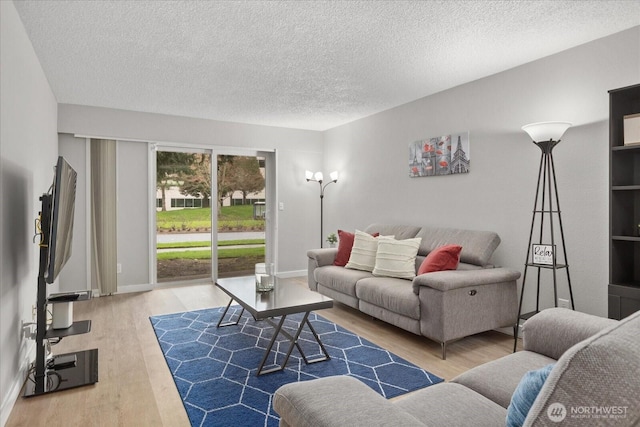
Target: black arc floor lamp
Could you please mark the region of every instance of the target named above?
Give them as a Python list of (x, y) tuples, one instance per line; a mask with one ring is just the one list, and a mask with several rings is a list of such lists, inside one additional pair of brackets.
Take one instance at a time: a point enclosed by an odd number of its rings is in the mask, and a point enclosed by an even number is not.
[[(541, 270), (551, 270), (553, 278), (554, 304), (558, 307), (557, 280), (557, 270), (562, 269), (566, 270), (571, 306), (574, 310), (574, 304), (560, 207), (557, 186), (555, 169), (552, 151), (571, 124), (567, 122), (541, 122), (523, 126), (522, 129), (529, 134), (535, 145), (539, 147), (541, 151), (540, 161), (531, 226), (519, 303), (518, 314), (514, 328), (514, 352), (516, 351), (519, 325), (520, 318), (525, 320), (540, 312), (540, 292)], [(527, 313), (522, 313), (522, 309), (527, 275), (529, 268), (537, 268), (537, 283), (536, 306), (535, 310)], [(533, 243), (536, 221), (538, 217), (539, 223), (538, 243)], [(557, 242), (562, 246), (563, 261), (559, 264), (558, 259)], [(560, 243), (555, 238), (555, 231), (554, 216), (556, 217), (560, 238)], [(548, 234), (543, 233), (546, 225), (548, 229)], [(542, 242), (545, 238), (550, 239), (546, 242)]]
[(305, 177), (307, 182), (318, 182), (320, 189), (320, 235), (321, 243), (320, 247), (323, 248), (323, 205), (324, 191), (327, 186), (332, 183), (336, 183), (338, 179), (338, 172), (334, 171), (330, 173), (330, 177), (331, 181), (328, 182), (323, 185), (323, 176), (322, 172), (316, 172), (315, 174), (312, 172), (307, 170), (305, 173)]

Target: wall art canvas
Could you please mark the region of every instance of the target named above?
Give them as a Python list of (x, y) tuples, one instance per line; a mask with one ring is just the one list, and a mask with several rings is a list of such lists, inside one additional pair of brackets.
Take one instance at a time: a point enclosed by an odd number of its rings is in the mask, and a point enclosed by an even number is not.
[(470, 161), (469, 132), (453, 134), (438, 137), (434, 137), (416, 141), (409, 144), (409, 177), (415, 177), (446, 175), (468, 173), (470, 169)]

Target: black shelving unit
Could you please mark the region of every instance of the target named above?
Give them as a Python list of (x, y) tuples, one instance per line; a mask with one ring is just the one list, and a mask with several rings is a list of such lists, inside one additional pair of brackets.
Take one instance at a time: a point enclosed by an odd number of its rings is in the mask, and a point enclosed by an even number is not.
[(640, 155), (640, 145), (624, 145), (624, 116), (640, 113), (640, 84), (609, 91), (610, 103), (609, 135), (610, 149), (610, 190), (609, 195), (610, 205), (609, 254), (608, 317), (615, 319), (621, 319), (640, 310), (640, 226)]
[[(91, 321), (87, 320), (75, 322), (68, 328), (62, 329), (55, 329), (48, 327), (46, 321), (48, 304), (64, 303), (89, 300), (91, 296), (90, 291), (84, 291), (77, 293), (51, 295), (47, 298), (47, 284), (45, 278), (45, 272), (47, 267), (49, 218), (45, 213), (50, 212), (51, 198), (50, 194), (44, 194), (40, 199), (42, 203), (40, 228), (43, 234), (40, 249), (36, 312), (36, 358), (25, 387), (24, 397), (31, 397), (96, 383), (98, 379), (98, 349), (92, 349), (47, 357), (47, 345), (50, 339), (59, 340), (67, 336), (88, 333), (91, 328)], [(60, 299), (61, 295), (70, 297)]]

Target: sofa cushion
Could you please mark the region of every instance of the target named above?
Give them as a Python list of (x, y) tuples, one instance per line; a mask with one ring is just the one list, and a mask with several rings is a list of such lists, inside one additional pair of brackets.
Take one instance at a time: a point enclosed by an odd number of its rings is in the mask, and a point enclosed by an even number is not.
[(371, 277), (371, 273), (359, 270), (352, 270), (330, 265), (315, 269), (314, 274), (316, 282), (320, 283), (326, 287), (341, 293), (356, 297), (356, 293), (355, 286), (357, 281), (364, 278)]
[(439, 271), (454, 270), (458, 268), (462, 247), (454, 244), (445, 245), (438, 248), (428, 254), (420, 266), (417, 273), (419, 275)]
[(513, 394), (521, 379), (528, 371), (541, 368), (555, 362), (555, 360), (537, 353), (526, 351), (520, 351), (484, 364), (462, 374), (451, 380), (451, 381), (465, 386), (473, 390), (491, 400), (506, 409), (509, 405)]
[(451, 228), (433, 227), (423, 227), (415, 237), (422, 237), (422, 242), (418, 254), (425, 256), (432, 251), (441, 246), (449, 244), (456, 244), (463, 247), (460, 258), (461, 262), (483, 266), (488, 264), (490, 258), (500, 242), (500, 238), (495, 232), (467, 230)]
[(604, 413), (618, 417), (605, 420), (612, 425), (638, 425), (640, 421), (640, 406), (637, 401), (640, 394), (640, 311), (632, 315), (613, 326), (575, 345), (565, 352), (556, 364), (529, 413), (524, 426), (550, 424), (549, 420), (556, 422), (563, 420), (562, 425), (577, 426), (600, 423), (604, 421), (597, 416)]
[(380, 237), (378, 243), (378, 247), (376, 255), (374, 268), (372, 272), (374, 276), (384, 276), (408, 279), (412, 279), (416, 276), (415, 267), (415, 260), (421, 239), (417, 238), (398, 240), (391, 237)]
[(456, 426), (493, 427), (503, 425), (506, 417), (506, 410), (500, 406), (469, 389), (458, 384), (450, 383), (441, 383), (415, 392), (396, 400), (393, 404), (407, 413), (431, 426)]
[(355, 287), (357, 298), (361, 300), (413, 319), (420, 319), (420, 311), (419, 300), (413, 292), (412, 282), (408, 280), (395, 278), (383, 277), (371, 277), (359, 280)]
[(281, 417), (281, 425), (287, 425), (305, 427), (345, 426), (422, 426), (427, 425), (406, 413), (390, 401), (384, 398), (360, 380), (347, 376), (333, 376), (314, 380), (289, 383), (282, 386), (275, 392), (273, 399), (273, 408)]
[(507, 417), (506, 421), (507, 427), (519, 427), (523, 425), (528, 413), (544, 384), (552, 369), (555, 364), (550, 364), (545, 367), (527, 372), (522, 378), (512, 396), (511, 401), (507, 410)]
[(406, 331), (408, 331), (419, 336), (421, 335), (420, 320), (409, 317), (403, 314), (398, 313), (368, 302), (363, 300), (358, 300), (358, 305), (357, 307), (360, 312), (367, 314), (386, 323), (396, 326)]
[[(348, 232), (343, 230), (338, 230), (338, 235), (339, 239), (338, 244), (338, 251), (334, 260), (333, 265), (340, 266), (345, 266), (348, 262), (351, 254), (352, 248), (354, 243), (355, 233)], [(372, 237), (377, 237), (379, 233), (374, 233)]]
[(356, 229), (355, 234), (354, 242), (349, 260), (345, 267), (348, 269), (356, 269), (370, 272), (374, 269), (378, 243), (378, 238), (374, 237), (370, 234), (357, 230)]
[[(571, 347), (605, 329), (618, 324), (615, 320), (595, 316), (563, 308), (550, 308), (544, 310), (527, 320), (523, 326), (523, 349), (546, 355), (554, 359), (558, 359)], [(570, 328), (563, 327), (567, 324), (571, 324)]]

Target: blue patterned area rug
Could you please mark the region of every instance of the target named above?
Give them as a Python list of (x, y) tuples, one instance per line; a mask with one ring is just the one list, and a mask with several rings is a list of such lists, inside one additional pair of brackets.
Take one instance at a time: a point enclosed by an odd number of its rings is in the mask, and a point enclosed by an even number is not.
[[(172, 374), (192, 426), (278, 426), (279, 417), (272, 407), (272, 395), (280, 386), (288, 383), (335, 375), (350, 375), (360, 380), (388, 399), (444, 380), (313, 313), (309, 319), (330, 356), (330, 360), (307, 365), (295, 347), (284, 370), (257, 376), (256, 371), (274, 330), (265, 320), (257, 322), (245, 311), (237, 326), (215, 327), (225, 307), (214, 308), (174, 314), (154, 316), (150, 319), (169, 368)], [(323, 354), (306, 325), (298, 341), (309, 360)], [(284, 358), (289, 343), (283, 338), (274, 345), (267, 364), (280, 363)], [(283, 328), (293, 335), (302, 318), (301, 314), (288, 316)], [(225, 320), (232, 314), (234, 322), (242, 309), (238, 306), (232, 306)]]

